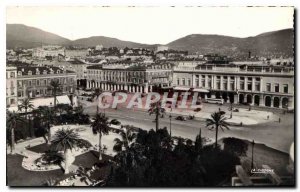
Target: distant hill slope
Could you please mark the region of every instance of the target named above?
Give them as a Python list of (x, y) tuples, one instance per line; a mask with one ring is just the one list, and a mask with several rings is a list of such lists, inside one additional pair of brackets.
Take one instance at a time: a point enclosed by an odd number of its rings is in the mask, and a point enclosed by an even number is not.
[(127, 47), (132, 48), (149, 48), (153, 49), (155, 46), (156, 45), (151, 45), (138, 43), (127, 41), (119, 40), (119, 39), (101, 36), (93, 36), (93, 37), (78, 39), (72, 42), (72, 45), (79, 45), (85, 47), (89, 47), (98, 45), (102, 45), (105, 47), (116, 47), (123, 48)]
[(293, 56), (294, 34), (293, 29), (285, 29), (283, 30), (275, 31), (261, 34), (253, 37), (242, 38), (238, 38), (226, 36), (216, 35), (211, 35), (193, 34), (176, 40), (166, 45), (171, 49), (180, 50), (186, 50), (191, 53), (198, 52), (201, 54), (213, 53), (217, 53), (229, 55), (233, 56), (238, 55), (247, 55), (248, 51), (252, 51), (252, 55), (286, 55)]
[(7, 24), (6, 27), (6, 38), (7, 48), (13, 48), (18, 47), (29, 48), (41, 46), (42, 44), (63, 45), (68, 45), (71, 41), (68, 39), (62, 37), (55, 34), (44, 31), (37, 28), (31, 27), (25, 25), (19, 24)]
[[(284, 29), (284, 30), (269, 32), (252, 37), (243, 38), (239, 38), (227, 36), (194, 34), (181, 38), (167, 44), (170, 49), (181, 50), (186, 50), (190, 53), (198, 52), (200, 54), (217, 53), (232, 56), (244, 56), (248, 55), (248, 51), (252, 51), (252, 55), (267, 56), (281, 55), (286, 56), (293, 56), (294, 37), (294, 33), (293, 29)], [(32, 27), (27, 26), (20, 24), (7, 24), (6, 35), (7, 48), (14, 48), (18, 47), (29, 48), (37, 47), (43, 44), (51, 44), (67, 46), (68, 45), (78, 45), (84, 47), (89, 47), (98, 45), (102, 45), (105, 47), (117, 47), (122, 48), (126, 47), (133, 48), (147, 48), (154, 49), (158, 44), (152, 45), (120, 40), (119, 39), (101, 36), (96, 36), (78, 39), (73, 41), (51, 33)]]

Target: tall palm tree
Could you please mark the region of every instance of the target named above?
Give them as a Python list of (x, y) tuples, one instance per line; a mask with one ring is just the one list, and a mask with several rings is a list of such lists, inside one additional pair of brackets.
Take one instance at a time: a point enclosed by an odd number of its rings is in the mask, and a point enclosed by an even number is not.
[(31, 111), (34, 107), (34, 106), (30, 100), (31, 99), (25, 98), (27, 99), (23, 99), (20, 105), (18, 105), (18, 110), (21, 111), (24, 109), (25, 113), (25, 116), (28, 123), (28, 130), (31, 138), (33, 135), (31, 126), (29, 122), (28, 114), (27, 114), (29, 109), (31, 109)]
[(79, 134), (73, 129), (65, 129), (63, 128), (57, 131), (56, 131), (54, 140), (52, 142), (52, 146), (58, 151), (64, 151), (65, 163), (65, 174), (68, 174), (69, 172), (69, 167), (71, 163), (70, 161), (71, 159), (70, 158), (72, 149), (76, 147), (83, 148), (87, 148), (92, 146), (90, 142), (86, 140), (80, 138)]
[(164, 116), (165, 114), (165, 110), (162, 106), (161, 108), (161, 102), (157, 102), (152, 104), (151, 103), (150, 109), (148, 111), (150, 115), (153, 114), (155, 114), (156, 118), (155, 116), (156, 128), (156, 132), (158, 131), (159, 127), (159, 118), (160, 116)]
[(137, 134), (133, 132), (132, 128), (130, 126), (126, 126), (123, 130), (120, 135), (121, 135), (121, 139), (117, 138), (115, 138), (115, 144), (113, 148), (114, 151), (118, 152), (122, 151), (123, 148), (128, 149), (135, 141), (137, 137)]
[(10, 132), (11, 136), (10, 142), (11, 150), (11, 154), (14, 154), (15, 152), (15, 131), (17, 128), (17, 123), (21, 123), (25, 121), (24, 120), (19, 114), (15, 112), (11, 112), (7, 111), (6, 121), (7, 127)]
[(56, 96), (57, 98), (57, 94), (61, 89), (61, 85), (58, 80), (52, 80), (50, 83), (50, 89), (52, 90), (52, 94), (54, 97), (54, 108), (56, 108), (56, 103), (57, 101)]
[(108, 134), (109, 130), (108, 122), (108, 118), (102, 113), (98, 113), (100, 114), (96, 114), (96, 115), (93, 119), (93, 121), (91, 125), (93, 133), (94, 134), (99, 134), (99, 160), (102, 160), (102, 145), (101, 141), (103, 133), (104, 134)]
[(97, 114), (99, 113), (99, 109), (98, 104), (99, 103), (98, 99), (102, 92), (102, 90), (98, 88), (96, 88), (93, 93), (92, 95), (92, 99), (96, 99), (97, 103), (96, 108), (97, 106), (96, 110)]
[(48, 139), (46, 141), (47, 144), (51, 144), (51, 124), (53, 124), (55, 119), (55, 114), (54, 112), (51, 108), (47, 107), (39, 107), (40, 112), (41, 114), (41, 118), (46, 124), (46, 129), (45, 133), (47, 133), (48, 137)]
[(226, 122), (226, 118), (227, 119), (224, 115), (224, 113), (219, 112), (215, 112), (211, 114), (211, 118), (206, 119), (206, 126), (209, 127), (210, 130), (214, 129), (216, 130), (215, 141), (215, 148), (217, 149), (218, 144), (217, 143), (218, 137), (218, 133), (219, 127), (223, 132), (225, 128), (226, 129), (229, 130), (229, 123)]

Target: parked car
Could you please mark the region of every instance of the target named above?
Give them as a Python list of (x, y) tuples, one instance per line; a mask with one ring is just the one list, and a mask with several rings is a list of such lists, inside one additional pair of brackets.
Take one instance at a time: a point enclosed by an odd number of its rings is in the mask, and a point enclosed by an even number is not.
[(193, 111), (197, 112), (201, 111), (201, 108), (197, 108)]
[(121, 129), (122, 127), (121, 122), (116, 119), (112, 119), (110, 122), (109, 127), (113, 129)]
[(186, 117), (182, 116), (178, 116), (174, 119), (182, 121), (186, 121), (188, 119)]

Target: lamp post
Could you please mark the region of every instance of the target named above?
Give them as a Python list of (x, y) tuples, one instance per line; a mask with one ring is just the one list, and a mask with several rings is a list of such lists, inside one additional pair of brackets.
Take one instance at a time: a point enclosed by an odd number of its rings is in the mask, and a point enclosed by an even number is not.
[(232, 114), (233, 108), (232, 107), (232, 103), (231, 101), (230, 107), (231, 111), (230, 116), (230, 118), (232, 118)]
[(172, 115), (170, 113), (169, 117), (170, 121), (170, 128), (169, 133), (170, 131), (170, 138), (172, 134), (171, 131), (171, 125)]
[(253, 163), (253, 156), (254, 146), (255, 144), (254, 139), (251, 144), (252, 144), (252, 153), (251, 164), (251, 168), (252, 170), (254, 166)]

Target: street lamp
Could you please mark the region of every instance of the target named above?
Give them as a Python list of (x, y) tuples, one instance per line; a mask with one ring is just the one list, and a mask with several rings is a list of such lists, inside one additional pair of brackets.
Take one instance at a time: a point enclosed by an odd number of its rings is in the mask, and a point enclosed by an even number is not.
[(230, 107), (231, 111), (230, 116), (230, 120), (232, 118), (232, 114), (233, 108), (232, 107), (232, 103), (231, 101)]
[(172, 135), (171, 130), (171, 125), (172, 115), (170, 113), (169, 117), (170, 121), (170, 128), (169, 133), (170, 131), (170, 136), (171, 138), (171, 133)]
[(251, 144), (252, 144), (252, 153), (251, 166), (251, 170), (252, 170), (254, 166), (253, 163), (253, 152), (255, 143), (254, 140), (253, 140)]

